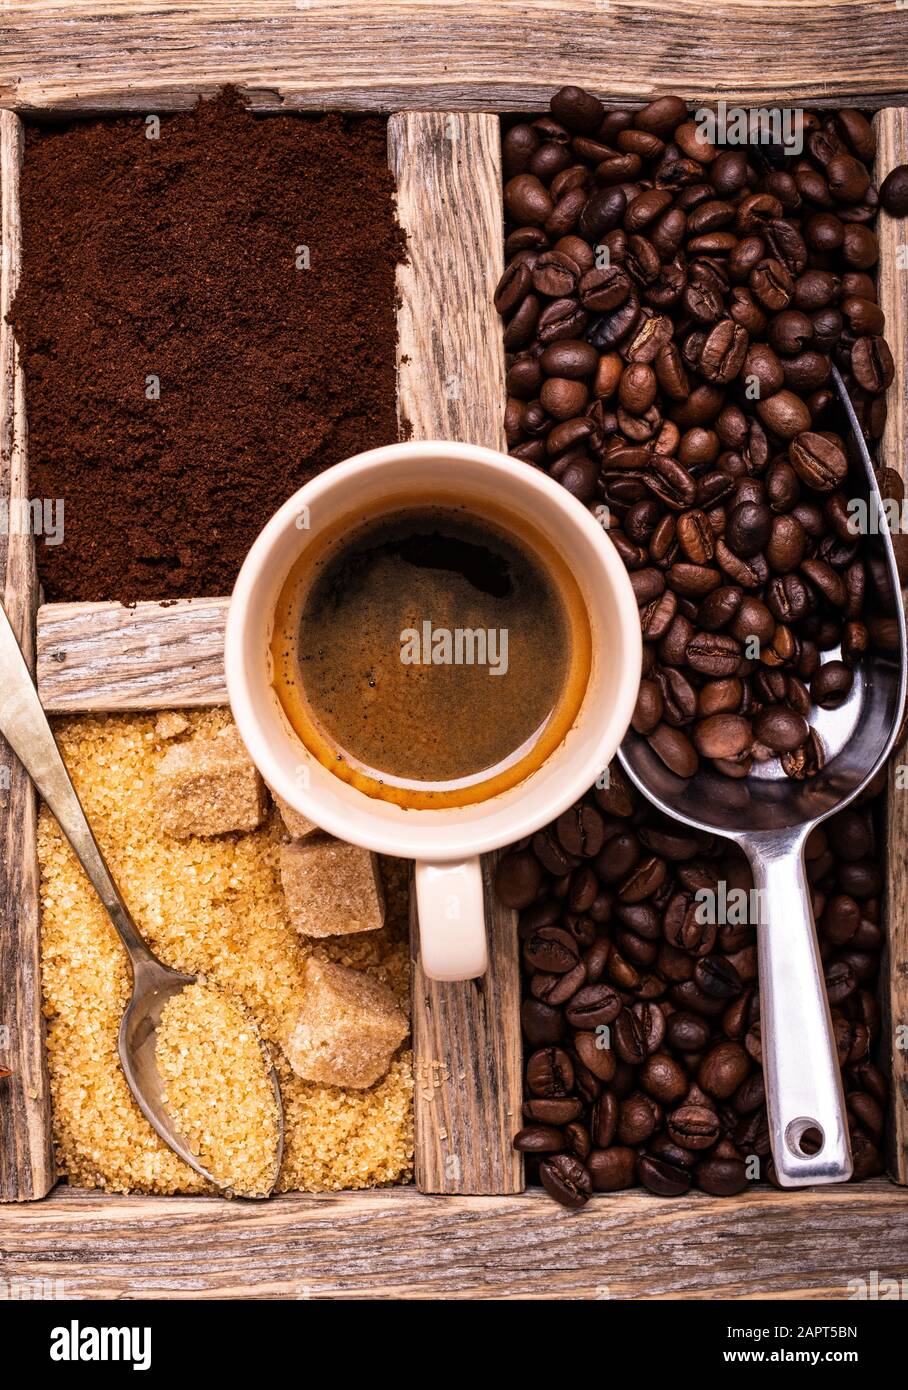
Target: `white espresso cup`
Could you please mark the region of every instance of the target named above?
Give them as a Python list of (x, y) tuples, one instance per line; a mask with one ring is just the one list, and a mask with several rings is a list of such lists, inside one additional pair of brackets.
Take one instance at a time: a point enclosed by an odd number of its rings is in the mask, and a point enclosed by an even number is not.
[[(273, 792), (328, 833), (374, 852), (414, 859), (422, 968), (430, 979), (459, 980), (482, 976), (488, 963), (480, 855), (532, 835), (567, 809), (605, 772), (631, 720), (640, 681), (642, 649), (638, 609), (626, 571), (605, 530), (584, 506), (541, 471), (492, 450), (459, 442), (405, 442), (363, 453), (326, 470), (291, 497), (269, 521), (252, 546), (237, 579), (228, 614), (225, 657), (227, 685), (232, 712), (249, 754)], [(408, 494), (427, 496), (427, 479), (433, 503), (462, 502), (480, 519), (484, 500), (495, 517), (505, 512), (541, 532), (569, 565), (586, 606), (592, 640), (592, 660), (588, 684), (577, 717), (562, 743), (524, 781), (494, 796), (466, 806), (419, 810), (376, 799), (333, 774), (305, 747), (287, 719), (272, 685), (271, 639), (278, 596), (295, 562), (324, 528), (379, 508), (384, 500)]]

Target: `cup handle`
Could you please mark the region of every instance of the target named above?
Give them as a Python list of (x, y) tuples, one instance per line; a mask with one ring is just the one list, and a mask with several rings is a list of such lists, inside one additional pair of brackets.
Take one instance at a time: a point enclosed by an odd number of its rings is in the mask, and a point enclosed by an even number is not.
[(442, 981), (457, 981), (477, 978), (485, 973), (488, 963), (482, 875), (479, 858), (473, 858), (457, 863), (417, 862), (415, 868), (416, 901), (419, 925), (421, 966), (427, 978)]

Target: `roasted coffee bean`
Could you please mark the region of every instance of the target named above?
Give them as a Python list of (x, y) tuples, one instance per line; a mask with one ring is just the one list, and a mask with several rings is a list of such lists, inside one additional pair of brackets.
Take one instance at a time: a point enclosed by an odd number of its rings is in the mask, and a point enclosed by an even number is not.
[(753, 730), (755, 737), (775, 754), (793, 751), (802, 745), (808, 734), (808, 724), (804, 717), (783, 705), (770, 705), (761, 710), (754, 719)]
[(694, 1171), (694, 1181), (700, 1190), (718, 1196), (732, 1196), (743, 1190), (747, 1184), (746, 1164), (739, 1158), (711, 1156), (698, 1163)]
[(589, 1133), (583, 1124), (577, 1123), (571, 1123), (565, 1127), (564, 1133), (565, 1149), (582, 1163), (587, 1159), (592, 1147)]
[(694, 730), (694, 741), (698, 752), (705, 757), (726, 759), (736, 757), (752, 746), (752, 735), (751, 726), (748, 720), (732, 714), (716, 714), (700, 721)]
[(699, 764), (697, 754), (693, 745), (681, 730), (662, 723), (648, 737), (649, 743), (667, 767), (679, 777), (688, 778), (694, 775)]
[(632, 1187), (635, 1178), (637, 1154), (633, 1148), (623, 1145), (613, 1145), (602, 1149), (594, 1148), (590, 1154), (587, 1163), (593, 1189), (602, 1192), (613, 1192)]
[(640, 858), (640, 842), (631, 831), (620, 830), (608, 838), (602, 850), (595, 860), (594, 867), (601, 881), (605, 884), (617, 883), (633, 868)]
[(698, 1081), (703, 1090), (713, 1097), (720, 1100), (728, 1099), (743, 1081), (748, 1073), (750, 1065), (746, 1052), (737, 1042), (728, 1041), (719, 1043), (707, 1052), (698, 1071)]
[(694, 979), (699, 988), (705, 993), (723, 999), (731, 999), (742, 991), (742, 983), (737, 970), (730, 960), (720, 955), (710, 955), (700, 958), (695, 964)]
[(589, 242), (594, 243), (619, 224), (626, 208), (627, 200), (624, 190), (619, 187), (610, 186), (594, 190), (586, 203), (578, 221), (578, 230), (581, 236)]
[(563, 974), (576, 967), (578, 960), (578, 947), (570, 933), (559, 927), (552, 926), (538, 929), (524, 942), (524, 959), (530, 968), (552, 974)]
[(675, 1105), (687, 1094), (689, 1079), (683, 1067), (665, 1052), (657, 1052), (646, 1059), (638, 1073), (638, 1081), (643, 1090), (657, 1102), (667, 1105)]
[(864, 336), (857, 339), (852, 348), (851, 355), (851, 368), (857, 382), (864, 390), (875, 394), (886, 390), (894, 378), (895, 369), (891, 353), (885, 339), (880, 336)]
[(513, 1147), (519, 1152), (533, 1155), (538, 1154), (551, 1154), (561, 1152), (565, 1146), (565, 1137), (562, 1130), (553, 1126), (535, 1123), (525, 1127), (514, 1136)]
[(583, 134), (588, 134), (595, 131), (602, 121), (605, 114), (604, 108), (597, 98), (583, 89), (576, 86), (565, 86), (555, 93), (550, 104), (552, 113), (556, 120), (569, 130)]
[(546, 344), (563, 339), (575, 339), (585, 331), (590, 317), (574, 297), (565, 297), (552, 300), (540, 311), (536, 324), (536, 333), (540, 343)]
[(662, 719), (664, 703), (660, 687), (656, 681), (643, 679), (641, 683), (632, 720), (632, 726), (638, 733), (646, 734), (652, 731)]
[(545, 411), (555, 420), (566, 420), (579, 415), (585, 408), (588, 398), (588, 388), (583, 382), (566, 378), (550, 377), (543, 384), (540, 394), (540, 403)]
[(511, 851), (500, 860), (496, 873), (496, 892), (504, 905), (511, 908), (520, 909), (528, 906), (536, 897), (542, 885), (542, 874), (538, 861), (527, 851)]
[(823, 708), (834, 708), (846, 699), (852, 688), (854, 677), (852, 670), (842, 662), (833, 660), (822, 665), (811, 681), (811, 694), (815, 702)]
[(881, 184), (879, 191), (879, 197), (880, 205), (893, 217), (902, 218), (908, 215), (908, 164), (901, 164), (892, 169)]
[(612, 1144), (617, 1127), (618, 1115), (618, 1101), (613, 1092), (603, 1092), (591, 1107), (589, 1130), (592, 1147), (601, 1149), (608, 1147)]
[(524, 1102), (523, 1109), (526, 1118), (543, 1125), (559, 1127), (567, 1124), (579, 1117), (582, 1112), (582, 1103), (576, 1098), (562, 1098), (550, 1099), (534, 1098)]
[(561, 1047), (546, 1047), (531, 1054), (526, 1065), (526, 1078), (528, 1087), (534, 1096), (547, 1099), (556, 1099), (570, 1096), (574, 1083), (574, 1068), (570, 1056)]
[(696, 1014), (677, 1011), (670, 1015), (666, 1027), (666, 1039), (672, 1047), (685, 1053), (697, 1053), (703, 1050), (710, 1038), (710, 1029), (706, 1020)]
[(563, 1153), (543, 1160), (540, 1164), (539, 1171), (540, 1181), (547, 1192), (560, 1204), (569, 1208), (578, 1209), (588, 1201), (592, 1191), (592, 1184), (590, 1174), (581, 1162), (569, 1154)]
[(565, 1035), (565, 1024), (564, 1017), (559, 1009), (536, 998), (524, 999), (521, 1008), (521, 1024), (526, 1041), (535, 1047), (559, 1043)]
[[(554, 875), (563, 876), (569, 873), (577, 864), (579, 860), (565, 852), (552, 827), (542, 832), (538, 832), (533, 838), (532, 843), (533, 854), (545, 870)], [(502, 901), (509, 906), (507, 899), (503, 897)]]
[(743, 367), (749, 343), (749, 337), (745, 328), (728, 318), (720, 321), (708, 333), (700, 350), (698, 369), (701, 375), (719, 385), (727, 385), (737, 377)]
[(595, 857), (601, 849), (604, 838), (604, 824), (601, 816), (595, 807), (585, 804), (581, 804), (571, 808), (560, 816), (556, 823), (556, 830), (560, 843), (569, 854), (585, 857)]
[(519, 224), (542, 225), (551, 214), (554, 206), (550, 196), (540, 179), (530, 173), (522, 173), (513, 177), (506, 183), (504, 191), (505, 206), (509, 215)]
[(736, 555), (749, 559), (763, 549), (769, 539), (773, 518), (769, 508), (765, 504), (754, 502), (743, 502), (732, 510), (727, 523), (725, 533), (725, 542)]
[(720, 1134), (720, 1123), (717, 1113), (711, 1108), (701, 1104), (689, 1103), (679, 1107), (667, 1115), (667, 1126), (668, 1132), (673, 1141), (683, 1148), (694, 1151), (700, 1151), (710, 1148), (718, 1141)]
[(587, 968), (582, 960), (577, 960), (577, 965), (561, 974), (550, 974), (544, 970), (536, 970), (530, 980), (530, 989), (534, 997), (556, 1009), (567, 1002), (588, 979)]
[(692, 637), (686, 646), (685, 653), (688, 664), (696, 671), (711, 678), (729, 677), (735, 674), (741, 657), (741, 648), (734, 639), (724, 634), (701, 632)]
[(644, 1153), (637, 1159), (636, 1171), (639, 1182), (649, 1190), (659, 1196), (670, 1197), (682, 1195), (691, 1187), (691, 1174), (682, 1167), (652, 1154)]
[(765, 547), (766, 559), (770, 569), (777, 574), (786, 574), (796, 569), (801, 563), (808, 545), (808, 537), (804, 527), (794, 514), (789, 513), (775, 516), (772, 521), (769, 537)]
[(622, 1001), (617, 991), (607, 984), (599, 983), (585, 986), (578, 990), (569, 1001), (566, 1011), (567, 1022), (574, 1028), (588, 1030), (613, 1023), (622, 1012)]
[(574, 1048), (583, 1066), (599, 1081), (608, 1082), (612, 1080), (615, 1071), (616, 1059), (612, 1049), (607, 1046), (608, 1036), (605, 1032), (578, 1031), (573, 1038)]
[(596, 370), (599, 359), (595, 349), (588, 343), (582, 340), (561, 339), (546, 347), (538, 362), (540, 377), (544, 372), (547, 377), (565, 378), (572, 380), (582, 380), (591, 376)]
[(804, 402), (790, 390), (782, 389), (767, 399), (758, 401), (756, 407), (760, 419), (772, 432), (784, 440), (790, 440), (809, 430), (811, 422), (810, 411)]
[(616, 1136), (620, 1145), (637, 1146), (645, 1143), (655, 1131), (660, 1118), (660, 1108), (650, 1097), (641, 1093), (634, 1093), (621, 1102), (619, 1109), (618, 1125)]

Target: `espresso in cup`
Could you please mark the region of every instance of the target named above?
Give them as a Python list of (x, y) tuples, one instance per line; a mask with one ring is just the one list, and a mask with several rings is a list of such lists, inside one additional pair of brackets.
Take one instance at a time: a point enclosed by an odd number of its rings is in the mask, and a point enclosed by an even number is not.
[(434, 502), (426, 495), (391, 498), (369, 511), (354, 511), (308, 542), (283, 585), (275, 611), (271, 649), (273, 686), (290, 725), (307, 749), (332, 773), (369, 796), (410, 809), (438, 809), (479, 803), (524, 781), (559, 747), (579, 714), (590, 676), (592, 643), (589, 614), (571, 569), (534, 525), (483, 504)]

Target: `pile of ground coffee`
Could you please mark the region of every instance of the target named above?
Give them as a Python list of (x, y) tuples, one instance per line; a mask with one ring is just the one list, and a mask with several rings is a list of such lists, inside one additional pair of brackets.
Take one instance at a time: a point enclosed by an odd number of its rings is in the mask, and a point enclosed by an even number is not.
[(350, 454), (395, 440), (395, 265), (405, 254), (386, 157), (386, 125), (379, 118), (253, 116), (230, 91), (190, 112), (152, 120), (140, 117), (72, 123), (62, 128), (28, 128), (21, 194), (24, 252), (21, 287), (11, 312), (26, 374), (31, 496), (65, 500), (64, 543), (38, 546), (38, 567), (48, 600), (140, 599), (228, 593), (250, 542), (275, 508), (309, 477)]

